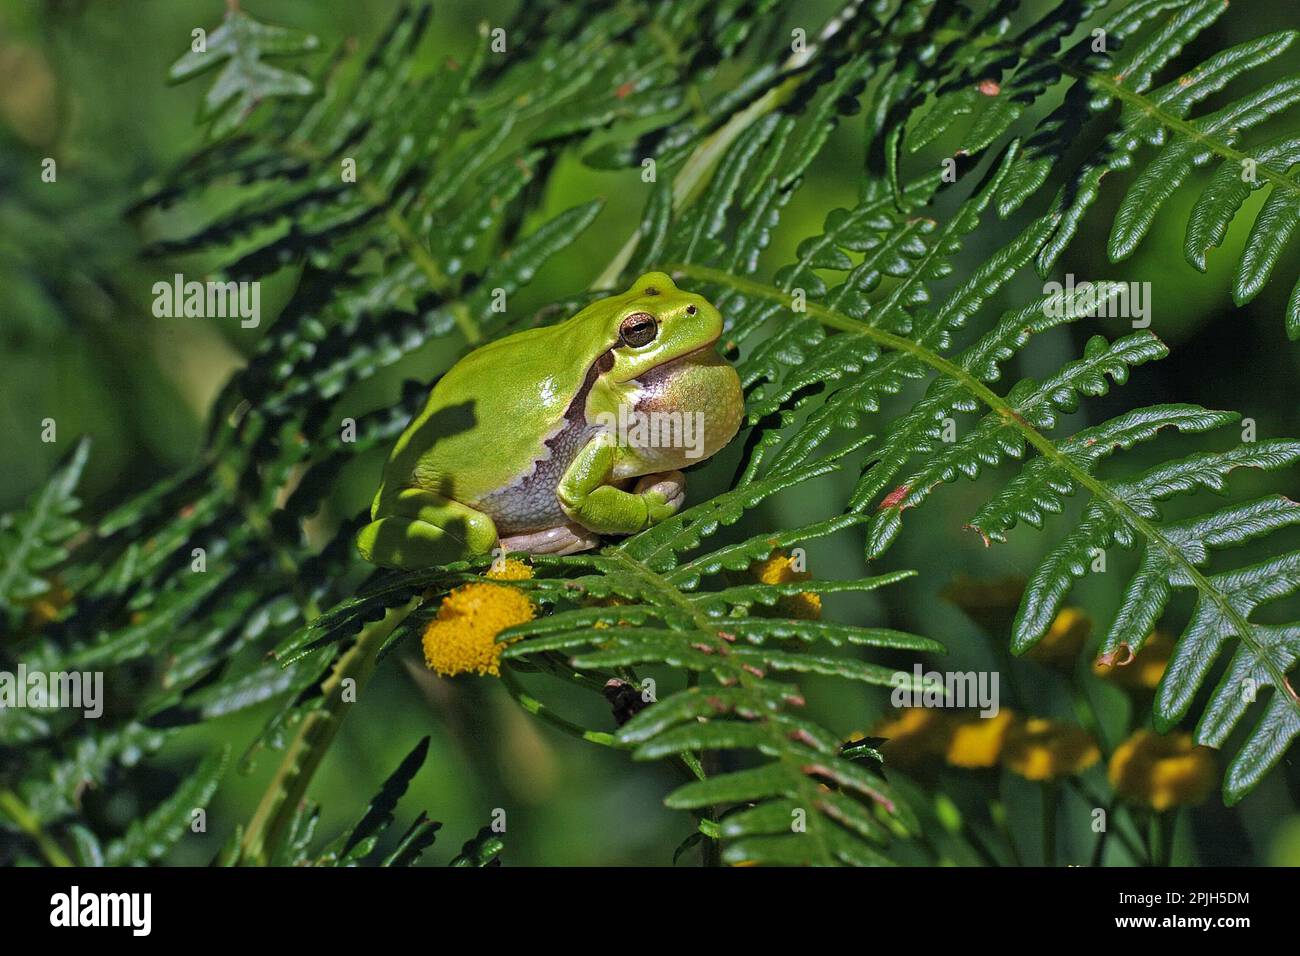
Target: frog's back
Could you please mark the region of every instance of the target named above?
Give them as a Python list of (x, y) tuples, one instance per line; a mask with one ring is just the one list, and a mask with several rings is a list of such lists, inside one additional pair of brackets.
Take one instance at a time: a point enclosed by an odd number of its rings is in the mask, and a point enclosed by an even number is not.
[(493, 492), (533, 472), (535, 463), (551, 454), (546, 442), (565, 426), (565, 412), (582, 388), (591, 363), (584, 358), (591, 353), (590, 328), (577, 316), (559, 325), (523, 331), (477, 348), (452, 367), (434, 386), (424, 409), (412, 420), (393, 448), (373, 510), (379, 512), (382, 500), (408, 487), (419, 487), (476, 507)]

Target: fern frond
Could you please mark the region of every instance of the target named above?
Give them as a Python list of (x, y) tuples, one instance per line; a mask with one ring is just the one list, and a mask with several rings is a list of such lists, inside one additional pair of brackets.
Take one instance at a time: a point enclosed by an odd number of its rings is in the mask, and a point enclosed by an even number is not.
[[(980, 216), (1017, 154), (1014, 145), (988, 179), (935, 236), (936, 223), (896, 209), (890, 192), (880, 185), (870, 190), (854, 210), (836, 210), (827, 217), (825, 233), (800, 244), (798, 264), (778, 271), (777, 283), (789, 293), (798, 288), (806, 294), (809, 314), (817, 307), (866, 319), (875, 327), (910, 336), (939, 348), (946, 347), (949, 335), (1008, 280), (1042, 239), (1042, 225), (989, 259), (940, 310), (926, 310), (931, 285), (951, 273), (950, 260), (960, 248), (960, 238), (976, 227)], [(747, 404), (751, 425), (768, 420), (775, 429), (790, 423), (793, 412), (825, 389), (826, 395), (792, 436), (787, 436), (767, 468), (780, 471), (803, 459), (836, 431), (857, 428), (863, 414), (879, 410), (881, 398), (899, 392), (908, 380), (924, 376), (924, 365), (906, 354), (883, 354), (851, 337), (826, 336), (817, 317), (806, 315), (796, 317), (761, 343), (741, 365), (742, 382), (753, 387)], [(700, 279), (713, 278), (721, 288), (745, 291), (742, 285), (719, 272), (682, 265)], [(761, 294), (749, 296), (751, 314), (760, 322), (772, 316), (773, 303)], [(924, 178), (903, 192), (921, 202), (940, 182), (933, 176)], [(813, 270), (846, 270), (845, 282), (830, 289)], [(899, 280), (878, 303), (867, 298), (887, 274)], [(752, 456), (744, 480), (752, 480), (767, 453), (763, 448)], [(738, 337), (746, 330), (747, 316), (735, 319)]]
[(104, 861), (109, 866), (139, 865), (159, 860), (192, 826), (195, 812), (204, 810), (217, 789), (229, 758), (229, 747), (224, 745), (209, 753), (173, 793), (147, 816), (133, 822), (123, 837), (110, 843), (104, 850)]
[(199, 122), (210, 124), (210, 135), (216, 139), (238, 128), (257, 104), (279, 97), (308, 96), (313, 92), (313, 85), (306, 77), (266, 63), (266, 58), (299, 55), (315, 51), (320, 45), (315, 36), (286, 28), (262, 23), (235, 7), (228, 7), (221, 25), (204, 38), (203, 49), (188, 51), (171, 66), (167, 78), (177, 84), (224, 65), (205, 96)]
[[(1292, 625), (1277, 627), (1248, 620), (1258, 605), (1290, 593), (1295, 586), (1286, 574), (1292, 554), (1248, 568), (1208, 576), (1200, 570), (1209, 547), (1236, 544), (1291, 522), (1291, 518), (1243, 526), (1225, 535), (1220, 520), (1165, 525), (1158, 502), (1201, 489), (1224, 492), (1227, 474), (1238, 467), (1275, 470), (1300, 462), (1300, 442), (1273, 440), (1246, 443), (1224, 452), (1204, 452), (1160, 464), (1130, 479), (1097, 479), (1095, 465), (1117, 451), (1154, 438), (1163, 427), (1198, 433), (1231, 423), (1237, 416), (1188, 405), (1157, 406), (1128, 413), (1056, 442), (1043, 433), (1057, 424), (1057, 412), (1074, 410), (1079, 396), (1105, 394), (1108, 377), (1122, 383), (1130, 367), (1163, 356), (1165, 349), (1145, 331), (1111, 343), (1095, 336), (1082, 358), (1043, 383), (1021, 381), (1002, 397), (982, 383), (998, 377), (997, 365), (1015, 350), (989, 346), (999, 338), (997, 328), (951, 362), (911, 339), (889, 333), (815, 303), (808, 311), (828, 325), (918, 359), (943, 376), (908, 415), (927, 426), (889, 430), (909, 437), (893, 458), (894, 466), (919, 454), (924, 466), (881, 501), (867, 534), (867, 556), (878, 557), (898, 535), (904, 511), (923, 502), (936, 487), (1023, 454), (1028, 443), (1040, 453), (976, 517), (971, 526), (988, 540), (999, 540), (1020, 519), (1039, 526), (1045, 514), (1062, 511), (1064, 496), (1083, 489), (1091, 496), (1078, 523), (1032, 574), (1013, 627), (1012, 648), (1022, 653), (1044, 636), (1075, 580), (1087, 573), (1095, 558), (1115, 544), (1159, 555), (1172, 586), (1197, 591), (1197, 613), (1181, 639), (1157, 695), (1155, 717), (1165, 728), (1182, 719), (1216, 655), (1229, 638), (1240, 640), (1228, 672), (1248, 682), (1249, 701), (1233, 700), (1242, 687), (1221, 680), (1196, 731), (1197, 742), (1221, 747), (1260, 687), (1274, 688), (1269, 704), (1227, 772), (1224, 799), (1233, 803), (1255, 786), (1300, 732), (1300, 704), (1285, 674), (1295, 661)], [(1167, 602), (1168, 589), (1128, 593), (1132, 602), (1142, 597), (1141, 616), (1131, 608), (1117, 618), (1103, 648), (1137, 648)], [(933, 417), (950, 409), (972, 411), (980, 405), (990, 410), (966, 436), (953, 444), (934, 441)], [(780, 302), (783, 291), (689, 266), (698, 274)], [(1017, 321), (1019, 345), (1034, 332), (1030, 324)], [(1055, 309), (1033, 308), (1065, 317), (1079, 314), (1058, 304)], [(1205, 635), (1212, 625), (1215, 638), (1208, 644)], [(1199, 528), (1206, 537), (1188, 537)]]
[(88, 458), (90, 442), (84, 438), (79, 440), (25, 510), (0, 516), (0, 608), (5, 614), (9, 625), (14, 627), (23, 605), (49, 591), (52, 585), (46, 574), (58, 565), (68, 556), (67, 543), (82, 526), (73, 515), (81, 505), (74, 493)]
[[(1026, 199), (1077, 135), (1086, 111), (1095, 114), (1120, 103), (1116, 129), (1054, 198), (1051, 212), (1060, 222), (1036, 260), (1040, 273), (1048, 272), (1077, 231), (1080, 221), (1099, 195), (1101, 179), (1110, 172), (1139, 168), (1117, 212), (1107, 250), (1113, 262), (1131, 256), (1148, 231), (1158, 212), (1196, 168), (1217, 161), (1219, 165), (1192, 210), (1187, 223), (1185, 255), (1189, 263), (1205, 272), (1209, 250), (1220, 244), (1246, 197), (1257, 189), (1271, 189), (1269, 200), (1258, 216), (1236, 272), (1233, 291), (1238, 304), (1248, 303), (1262, 288), (1278, 262), (1291, 232), (1294, 209), (1300, 201), (1300, 184), (1289, 170), (1300, 158), (1294, 138), (1283, 137), (1251, 147), (1240, 144), (1244, 133), (1295, 104), (1298, 93), (1296, 76), (1273, 81), (1200, 118), (1190, 115), (1197, 104), (1283, 55), (1296, 42), (1297, 31), (1282, 31), (1228, 48), (1183, 71), (1179, 77), (1157, 88), (1154, 78), (1227, 9), (1222, 0), (1189, 0), (1174, 4), (1133, 4), (1110, 21), (1121, 44), (1119, 52), (1090, 54), (1065, 69), (1081, 82), (1067, 94), (1067, 101), (1026, 143), (1024, 169), (1009, 179), (999, 203), (1004, 216)], [(1285, 326), (1292, 339), (1300, 336), (1300, 291), (1292, 295)], [(1168, 15), (1147, 34), (1134, 29), (1168, 10)], [(1137, 158), (1143, 145), (1160, 150), (1147, 162)]]
[(464, 843), (458, 855), (447, 865), (455, 867), (480, 867), (499, 866), (501, 862), (499, 857), (505, 846), (504, 840), (500, 836), (498, 831), (489, 825), (481, 828), (475, 835)]
[[(780, 0), (670, 0), (661, 4), (529, 2), (504, 23), (504, 50), (485, 24), (459, 60), (433, 64), (424, 53), (432, 7), (404, 1), (367, 51), (341, 43), (304, 73), (269, 66), (268, 57), (315, 51), (315, 40), (235, 14), (172, 68), (176, 81), (221, 68), (200, 107), (209, 142), (155, 182), (131, 209), (151, 254), (225, 280), (283, 279), (293, 293), (280, 314), (238, 345), (250, 360), (219, 395), (198, 460), (93, 523), (73, 518), (82, 444), (28, 509), (0, 520), (0, 607), (12, 626), (56, 583), (75, 597), (18, 645), (30, 668), (103, 670), (119, 708), (89, 723), (62, 712), (5, 710), (0, 736), (21, 803), (84, 861), (153, 862), (176, 840), (184, 807), (206, 802), (222, 769), (210, 758), (121, 840), (100, 842), (78, 797), (89, 783), (109, 788), (186, 726), (272, 704), (240, 766), (269, 750), (289, 751), (248, 832), (235, 834), (221, 860), (302, 864), (415, 863), (440, 828), (422, 812), (398, 839), (394, 807), (423, 761), (427, 740), (408, 756), (356, 824), (320, 850), (318, 807), (306, 800), (298, 742), (336, 721), (337, 684), (351, 661), (380, 662), (418, 636), (450, 589), (481, 579), (487, 558), (409, 573), (362, 572), (352, 543), (361, 505), (329, 500), (346, 466), (394, 439), (426, 399), (428, 383), (405, 383), (395, 406), (371, 413), (355, 385), (433, 346), (440, 364), (513, 330), (568, 314), (642, 270), (677, 270), (727, 319), (720, 345), (746, 389), (747, 433), (729, 489), (597, 553), (533, 559), (534, 578), (512, 583), (536, 605), (537, 619), (501, 634), (504, 684), (525, 709), (587, 741), (685, 767), (693, 779), (666, 798), (699, 818), (692, 838), (735, 863), (882, 863), (895, 856), (888, 839), (916, 832), (916, 820), (881, 774), (871, 740), (850, 743), (806, 715), (799, 683), (840, 677), (856, 689), (898, 685), (897, 659), (941, 650), (934, 641), (862, 618), (799, 616), (793, 609), (866, 602), (911, 572), (849, 572), (841, 579), (760, 583), (750, 569), (781, 551), (842, 534), (874, 562), (941, 487), (968, 478), (991, 488), (968, 524), (990, 544), (1069, 511), (1071, 524), (1035, 570), (1013, 628), (1015, 651), (1037, 643), (1077, 581), (1114, 546), (1135, 550), (1136, 567), (1098, 653), (1113, 661), (1137, 652), (1180, 591), (1195, 602), (1155, 700), (1155, 726), (1165, 730), (1197, 714), (1196, 740), (1236, 751), (1224, 785), (1229, 801), (1251, 790), (1300, 734), (1300, 707), (1289, 675), (1300, 656), (1300, 625), (1275, 623), (1300, 579), (1300, 556), (1273, 537), (1300, 523), (1300, 506), (1277, 495), (1202, 509), (1177, 497), (1236, 489), (1234, 471), (1288, 469), (1300, 459), (1300, 443), (1271, 439), (1170, 457), (1155, 443), (1175, 432), (1210, 443), (1236, 416), (1185, 402), (1151, 404), (1076, 428), (1067, 417), (1167, 351), (1152, 333), (1088, 338), (1078, 356), (1020, 381), (1013, 364), (1024, 348), (1085, 312), (1081, 293), (1025, 299), (1014, 286), (1032, 264), (1044, 275), (1060, 263), (1111, 172), (1130, 176), (1109, 234), (1110, 259), (1130, 257), (1201, 169), (1183, 245), (1188, 262), (1203, 271), (1256, 190), (1267, 189), (1232, 281), (1238, 303), (1250, 302), (1278, 270), (1300, 218), (1300, 141), (1291, 130), (1247, 138), (1300, 101), (1300, 79), (1279, 70), (1297, 35), (1287, 29), (1183, 62), (1223, 14), (1224, 0), (1060, 0), (1032, 23), (1017, 0), (850, 3), (790, 49)], [(499, 308), (596, 229), (599, 199), (557, 203), (557, 171), (577, 159), (629, 181), (649, 170), (640, 222), (588, 284), (544, 308)], [(755, 280), (795, 198), (848, 133), (864, 137), (850, 191), (766, 284)], [(612, 683), (639, 691), (608, 732), (572, 724), (518, 686), (524, 675), (603, 695)], [(849, 468), (857, 482), (815, 517), (772, 530), (761, 517), (775, 497)], [(492, 865), (502, 842), (490, 826), (466, 843), (452, 865)], [(909, 167), (942, 146), (962, 175)], [(1025, 219), (988, 241), (988, 210)], [(640, 670), (672, 687), (645, 707)], [(1300, 337), (1300, 284), (1291, 298), (1288, 331)]]
[[(1012, 37), (1007, 34), (1008, 15), (1016, 4), (993, 4), (984, 16), (958, 30), (954, 24), (928, 25), (959, 35), (938, 59), (944, 67), (908, 63), (915, 83), (896, 95), (899, 128), (907, 121), (906, 147), (912, 154), (947, 135), (955, 136), (954, 156), (976, 155), (995, 144), (1034, 103), (1064, 84), (1064, 101), (1034, 126), (1014, 167), (998, 189), (997, 208), (1006, 218), (1038, 191), (1094, 122), (1108, 131), (1101, 145), (1070, 173), (1045, 212), (1055, 226), (1035, 258), (1039, 273), (1047, 275), (1076, 234), (1084, 216), (1098, 198), (1103, 176), (1132, 168), (1137, 172), (1115, 216), (1108, 249), (1112, 262), (1130, 257), (1147, 233), (1156, 215), (1197, 167), (1220, 163), (1189, 217), (1185, 249), (1188, 262), (1205, 272), (1207, 252), (1219, 244), (1246, 197), (1256, 189), (1272, 189), (1235, 273), (1233, 292), (1238, 305), (1253, 300), (1274, 270), (1293, 230), (1300, 185), (1289, 168), (1296, 162), (1294, 141), (1286, 137), (1254, 146), (1241, 145), (1243, 134), (1296, 103), (1297, 77), (1275, 79), (1203, 117), (1191, 115), (1197, 104), (1275, 63), (1294, 45), (1296, 30), (1279, 31), (1212, 54), (1160, 86), (1156, 80), (1228, 7), (1222, 0), (1138, 0), (1118, 8), (1071, 45), (1062, 49), (1062, 39), (1089, 23), (1104, 3), (1068, 0)], [(1288, 335), (1300, 337), (1300, 294), (1293, 293), (1287, 316)], [(1149, 160), (1139, 155), (1146, 146), (1158, 148)], [(1101, 120), (1118, 103), (1118, 115)]]
[[(671, 793), (665, 802), (672, 807), (697, 810), (722, 803), (742, 805), (721, 821), (725, 860), (776, 863), (885, 863), (880, 847), (892, 830), (915, 833), (915, 820), (880, 775), (843, 755), (836, 735), (791, 710), (803, 702), (797, 690), (773, 674), (818, 674), (883, 686), (898, 686), (898, 670), (812, 648), (865, 646), (920, 653), (941, 649), (935, 641), (896, 630), (808, 620), (754, 614), (793, 594), (867, 591), (905, 579), (910, 571), (843, 581), (736, 584), (718, 589), (706, 589), (704, 581), (726, 571), (746, 568), (773, 550), (861, 523), (861, 517), (849, 515), (717, 548), (682, 564), (677, 557), (773, 493), (822, 473), (834, 460), (793, 475), (778, 475), (737, 488), (599, 554), (562, 559), (567, 566), (588, 568), (592, 573), (550, 582), (543, 578), (518, 583), (539, 599), (555, 601), (552, 613), (500, 633), (505, 661), (542, 663), (548, 655), (563, 653), (573, 669), (585, 674), (627, 674), (644, 665), (663, 665), (698, 676), (700, 681), (645, 708), (615, 735), (620, 745), (634, 747), (634, 759), (654, 760), (695, 752), (742, 751), (759, 755), (760, 766), (704, 777)], [(620, 599), (608, 606), (563, 608), (576, 597)]]
[(393, 811), (408, 788), (412, 779), (427, 759), (429, 737), (423, 737), (387, 779), (372, 799), (363, 817), (352, 827), (325, 848), (316, 861), (316, 865), (339, 866), (354, 865), (372, 853), (380, 837), (392, 824), (395, 819)]

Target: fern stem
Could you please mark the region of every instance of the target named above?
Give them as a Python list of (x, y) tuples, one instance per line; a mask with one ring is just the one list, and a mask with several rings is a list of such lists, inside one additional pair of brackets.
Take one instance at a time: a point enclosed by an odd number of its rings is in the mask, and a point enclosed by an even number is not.
[[(809, 301), (804, 304), (808, 313), (830, 328), (861, 335), (884, 347), (904, 352), (952, 379), (1001, 418), (1004, 424), (1015, 429), (1044, 456), (1134, 528), (1163, 553), (1192, 583), (1199, 593), (1212, 602), (1232, 627), (1234, 635), (1250, 647), (1253, 655), (1268, 672), (1278, 693), (1284, 695), (1299, 716), (1300, 698), (1286, 692), (1288, 685), (1285, 672), (1254, 634), (1252, 626), (1222, 591), (1215, 587), (1197, 566), (1149, 520), (1140, 514), (1105, 483), (1080, 466), (1058, 449), (1055, 443), (1032, 426), (1005, 400), (967, 370), (925, 346), (904, 337), (879, 329), (815, 302)], [(751, 296), (789, 304), (791, 296), (774, 287), (754, 280), (733, 276), (722, 270), (694, 264), (683, 263), (664, 266), (666, 270), (732, 288)]]
[(391, 633), (422, 601), (418, 596), (402, 606), (389, 608), (383, 618), (363, 628), (352, 647), (340, 657), (333, 671), (321, 687), (322, 705), (306, 715), (259, 804), (241, 842), (240, 861), (245, 864), (264, 865), (273, 858), (308, 787), (334, 739), (346, 713), (343, 686), (344, 680), (353, 680), (358, 694), (374, 672), (378, 653)]
[[(672, 582), (620, 548), (610, 548), (603, 553), (622, 564), (626, 570), (641, 578), (648, 591), (657, 591), (666, 602), (670, 603), (689, 615), (697, 631), (704, 633), (716, 633), (719, 622), (703, 611), (697, 603), (690, 600)], [(821, 854), (824, 859), (834, 859), (834, 855), (823, 834), (823, 827), (819, 815), (810, 813), (808, 834), (821, 845)], [(816, 783), (808, 778), (806, 770), (801, 766), (797, 768), (799, 778), (805, 781), (802, 796), (808, 806), (817, 804)], [(711, 840), (703, 847), (703, 866), (721, 865), (720, 846), (716, 840)], [(683, 752), (677, 756), (702, 780), (708, 775), (702, 760), (692, 753)], [(720, 816), (717, 806), (711, 806), (703, 811), (705, 821), (716, 824)], [(778, 747), (779, 761), (790, 762), (790, 757)], [(784, 743), (786, 737), (778, 730), (772, 730), (769, 724), (768, 729)], [(738, 680), (747, 683), (752, 679), (748, 673), (740, 673)], [(701, 832), (707, 832), (702, 821)]]
[(501, 671), (501, 679), (507, 690), (524, 710), (571, 736), (592, 743), (616, 749), (625, 749), (611, 734), (587, 729), (560, 716), (528, 693), (519, 682), (512, 669), (504, 666)]
[(1023, 867), (1024, 863), (1013, 833), (1010, 828), (1005, 804), (999, 796), (992, 799), (989, 805), (989, 813), (996, 829), (1005, 843), (1014, 865), (1018, 867)]
[[(614, 749), (625, 750), (629, 748), (619, 742), (614, 735), (585, 728), (560, 716), (529, 694), (522, 686), (513, 670), (507, 666), (502, 669), (501, 678), (509, 693), (524, 710), (569, 735), (581, 740)], [(598, 692), (602, 689), (603, 683), (565, 665), (555, 665), (551, 662), (543, 662), (542, 666), (546, 672), (561, 679), (569, 679)], [(705, 779), (706, 775), (700, 760), (692, 753), (678, 754), (678, 760), (688, 777), (699, 780)], [(699, 831), (711, 840), (716, 840), (719, 832), (715, 814), (711, 813), (699, 822)]]
[[(1066, 73), (1090, 84), (1157, 120), (1160, 124), (1225, 159), (1239, 164), (1250, 158), (1248, 154), (1201, 132), (1194, 123), (1166, 110), (1140, 93), (1129, 89), (1108, 75), (1082, 70), (1072, 64), (1053, 59), (1052, 61)], [(1276, 187), (1290, 191), (1295, 197), (1300, 197), (1300, 183), (1264, 164), (1256, 164), (1257, 172)]]
[(1113, 800), (1103, 808), (1105, 824), (1103, 828), (1098, 834), (1090, 859), (1089, 866), (1094, 868), (1103, 865), (1108, 837), (1111, 829), (1110, 822), (1116, 807), (1115, 801)]
[(32, 839), (48, 862), (55, 867), (69, 867), (74, 865), (72, 861), (53, 838), (45, 832), (37, 817), (15, 792), (9, 789), (1, 789), (0, 794), (0, 813), (9, 818), (24, 833)]
[[(715, 628), (713, 620), (695, 604), (683, 595), (679, 589), (662, 576), (620, 549), (614, 548), (606, 552), (657, 591), (668, 601), (688, 613), (697, 628), (707, 633)], [(702, 848), (702, 865), (708, 867), (721, 865), (720, 845), (717, 827), (720, 816), (717, 806), (710, 806), (701, 811), (702, 817), (699, 826), (701, 832), (706, 834), (706, 840)], [(702, 757), (690, 752), (681, 752), (678, 757), (682, 764), (700, 781), (708, 777)], [(706, 824), (714, 829), (716, 835), (708, 836)]]
[(1149, 857), (1141, 835), (1140, 822), (1130, 818), (1138, 837), (1130, 836), (1119, 824), (1116, 812), (1120, 807), (1115, 797), (1108, 801), (1102, 800), (1098, 795), (1076, 777), (1069, 777), (1066, 781), (1076, 793), (1092, 806), (1106, 809), (1106, 833), (1113, 832), (1119, 839), (1134, 861), (1140, 865), (1149, 865)]
[(1152, 866), (1167, 868), (1171, 865), (1173, 853), (1173, 845), (1177, 821), (1176, 809), (1152, 813), (1149, 825), (1150, 839), (1150, 862)]

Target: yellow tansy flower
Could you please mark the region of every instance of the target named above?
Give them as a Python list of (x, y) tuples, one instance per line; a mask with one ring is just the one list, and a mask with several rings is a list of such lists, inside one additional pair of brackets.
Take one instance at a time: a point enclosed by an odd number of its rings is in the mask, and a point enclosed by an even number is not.
[(1209, 749), (1194, 745), (1190, 733), (1175, 733), (1161, 735), (1149, 730), (1139, 730), (1117, 748), (1109, 764), (1108, 777), (1117, 794), (1126, 799), (1163, 811), (1177, 806), (1198, 804), (1203, 801), (1216, 786), (1217, 770)]
[(504, 581), (530, 579), (534, 576), (533, 569), (528, 564), (513, 558), (508, 558), (498, 567), (495, 563), (485, 576), (491, 579)]
[(1003, 751), (1002, 762), (1005, 767), (1028, 780), (1043, 781), (1077, 774), (1096, 763), (1100, 757), (1100, 751), (1094, 738), (1080, 727), (1043, 718), (1031, 718), (1014, 726), (1008, 734)]
[(1170, 634), (1160, 631), (1153, 631), (1136, 655), (1132, 655), (1127, 645), (1122, 645), (1118, 651), (1105, 655), (1093, 662), (1092, 669), (1094, 674), (1128, 690), (1139, 691), (1152, 691), (1158, 685), (1173, 653), (1175, 642)]
[(985, 718), (976, 713), (960, 717), (952, 723), (951, 734), (946, 753), (947, 762), (951, 765), (966, 768), (981, 768), (994, 766), (998, 763), (1006, 739), (1016, 720), (1015, 712), (1002, 708), (995, 716)]
[(913, 766), (933, 757), (943, 755), (948, 747), (951, 734), (951, 723), (948, 717), (939, 711), (929, 708), (914, 707), (899, 709), (897, 716), (883, 721), (875, 725), (868, 736), (885, 738), (880, 749), (887, 762), (899, 766)]
[(436, 616), (427, 626), (423, 635), (423, 649), (427, 666), (442, 676), (448, 677), (463, 673), (499, 676), (499, 662), (502, 645), (495, 642), (496, 636), (507, 627), (534, 619), (535, 609), (529, 598), (517, 588), (493, 583), (471, 583), (453, 590), (443, 601)]
[(1080, 608), (1066, 607), (1058, 613), (1046, 635), (1025, 654), (1026, 658), (1042, 665), (1069, 671), (1073, 669), (1084, 644), (1091, 633), (1092, 621), (1088, 614)]
[[(812, 576), (810, 572), (795, 570), (791, 557), (779, 551), (774, 553), (768, 558), (750, 566), (751, 573), (762, 583), (770, 585), (809, 580)], [(821, 596), (811, 592), (802, 592), (798, 594), (782, 597), (777, 601), (776, 606), (782, 613), (792, 618), (803, 620), (818, 620), (821, 616)]]

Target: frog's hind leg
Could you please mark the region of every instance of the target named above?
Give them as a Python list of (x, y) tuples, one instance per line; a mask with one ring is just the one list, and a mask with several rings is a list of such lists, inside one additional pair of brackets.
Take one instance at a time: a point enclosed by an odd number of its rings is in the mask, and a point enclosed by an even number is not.
[(356, 538), (358, 549), (365, 559), (380, 566), (407, 569), (419, 569), (460, 560), (472, 555), (490, 553), (497, 540), (496, 526), (488, 515), (436, 493), (416, 488), (408, 488), (400, 492), (388, 503), (386, 515), (371, 522), (361, 529)]

